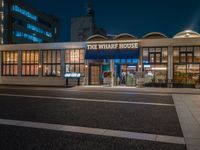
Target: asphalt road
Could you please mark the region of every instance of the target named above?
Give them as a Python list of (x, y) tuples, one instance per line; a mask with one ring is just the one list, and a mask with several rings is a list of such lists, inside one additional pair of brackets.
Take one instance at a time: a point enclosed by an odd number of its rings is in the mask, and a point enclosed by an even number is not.
[[(56, 124), (104, 129), (115, 130), (161, 135), (180, 137), (183, 137), (183, 135), (171, 95), (167, 94), (149, 95), (133, 93), (123, 93), (96, 91), (89, 92), (91, 91), (56, 90), (50, 89), (40, 90), (36, 88), (34, 89), (14, 89), (0, 89), (0, 119), (5, 119), (55, 124)], [(183, 144), (175, 144), (133, 139), (128, 139), (120, 137), (113, 137), (85, 134), (68, 132), (64, 132), (48, 130), (32, 128), (4, 125), (0, 125), (0, 149), (4, 150), (22, 150), (53, 149), (51, 150), (64, 149), (75, 150), (79, 149), (88, 150), (92, 149), (103, 150), (130, 150), (128, 149), (149, 150), (186, 150), (186, 146)]]

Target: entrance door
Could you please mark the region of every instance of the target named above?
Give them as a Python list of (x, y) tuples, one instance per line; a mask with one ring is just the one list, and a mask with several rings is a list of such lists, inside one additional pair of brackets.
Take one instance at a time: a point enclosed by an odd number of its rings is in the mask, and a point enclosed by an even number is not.
[(96, 65), (97, 66), (90, 66), (90, 85), (100, 85), (100, 75), (101, 69), (100, 71), (100, 66)]
[(135, 65), (121, 64), (117, 64), (115, 67), (115, 71), (116, 77), (115, 81), (116, 85), (120, 85), (125, 86), (123, 85), (130, 86), (136, 86), (136, 78), (137, 66)]

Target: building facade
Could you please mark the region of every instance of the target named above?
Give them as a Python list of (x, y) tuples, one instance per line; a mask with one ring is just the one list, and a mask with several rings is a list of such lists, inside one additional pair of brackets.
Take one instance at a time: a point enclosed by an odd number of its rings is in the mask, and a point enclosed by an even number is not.
[(90, 37), (84, 42), (53, 43), (37, 44), (4, 45), (0, 46), (1, 64), (1, 69), (0, 84), (46, 85), (53, 86), (78, 85), (99, 85), (122, 86), (136, 86), (142, 84), (147, 87), (194, 87), (200, 84), (200, 34), (190, 30), (177, 33), (173, 38), (167, 38), (164, 34), (156, 32), (150, 33), (139, 39), (132, 35), (124, 33), (116, 36), (111, 39), (101, 35), (94, 35)]
[(86, 41), (88, 38), (89, 37), (95, 34), (104, 35), (104, 36), (106, 35), (106, 31), (102, 28), (98, 28), (96, 25), (95, 17), (95, 13), (90, 3), (87, 8), (87, 12), (85, 16), (76, 17), (72, 17), (71, 20), (71, 25), (70, 30), (71, 28), (71, 34), (70, 41), (75, 42)]
[(1, 0), (0, 2), (2, 6), (0, 6), (0, 11), (1, 19), (0, 24), (1, 22), (1, 32), (0, 36), (2, 45), (3, 44), (10, 44), (31, 43), (41, 43), (56, 42), (58, 39), (58, 28), (59, 24), (57, 18), (51, 15), (48, 15), (35, 9), (34, 9), (27, 5), (23, 2), (19, 0)]

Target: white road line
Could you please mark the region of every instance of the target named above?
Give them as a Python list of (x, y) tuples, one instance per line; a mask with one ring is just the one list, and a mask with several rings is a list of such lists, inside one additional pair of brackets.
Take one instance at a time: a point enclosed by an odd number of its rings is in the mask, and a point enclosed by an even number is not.
[(57, 88), (53, 89), (49, 88), (50, 89), (38, 88), (20, 88), (22, 87), (17, 88), (0, 87), (2, 89), (6, 89), (21, 90), (27, 90), (42, 91), (57, 91), (72, 92), (90, 93), (99, 93), (99, 92), (107, 94), (111, 94), (115, 93), (120, 94), (137, 95), (150, 95), (165, 96), (169, 96), (172, 94), (168, 93), (156, 93), (153, 91), (140, 92), (136, 91), (125, 91), (119, 92), (121, 91), (104, 91), (90, 90), (86, 90), (66, 89), (62, 88), (64, 89), (55, 89)]
[(113, 103), (128, 104), (142, 105), (146, 105), (161, 106), (167, 106), (174, 107), (174, 104), (170, 104), (158, 103), (140, 102), (124, 101), (107, 100), (99, 99), (89, 99), (79, 98), (75, 98), (59, 97), (43, 96), (28, 95), (24, 95), (8, 94), (0, 94), (0, 96), (15, 97), (33, 98), (48, 99), (66, 100), (71, 101), (76, 101), (89, 102), (93, 102), (108, 103)]
[(70, 132), (87, 134), (98, 135), (115, 137), (132, 139), (143, 140), (152, 141), (169, 143), (178, 144), (185, 144), (185, 141), (183, 137), (168, 136), (164, 135), (160, 135), (144, 133), (131, 132), (125, 131), (111, 130), (95, 128), (84, 127), (76, 126), (63, 125), (55, 124), (44, 123), (36, 122), (24, 121), (14, 120), (4, 119), (0, 119), (0, 124), (3, 125), (8, 125), (12, 126), (25, 127), (41, 129), (53, 130), (57, 131), (61, 131)]

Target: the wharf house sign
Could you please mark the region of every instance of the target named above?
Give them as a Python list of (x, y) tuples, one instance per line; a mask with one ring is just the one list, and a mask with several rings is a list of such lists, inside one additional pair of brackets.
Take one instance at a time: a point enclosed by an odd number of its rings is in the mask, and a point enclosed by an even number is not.
[(134, 49), (138, 48), (138, 43), (136, 42), (125, 42), (123, 43), (103, 43), (91, 44), (87, 44), (87, 50), (107, 50), (111, 49), (109, 50), (118, 49)]

